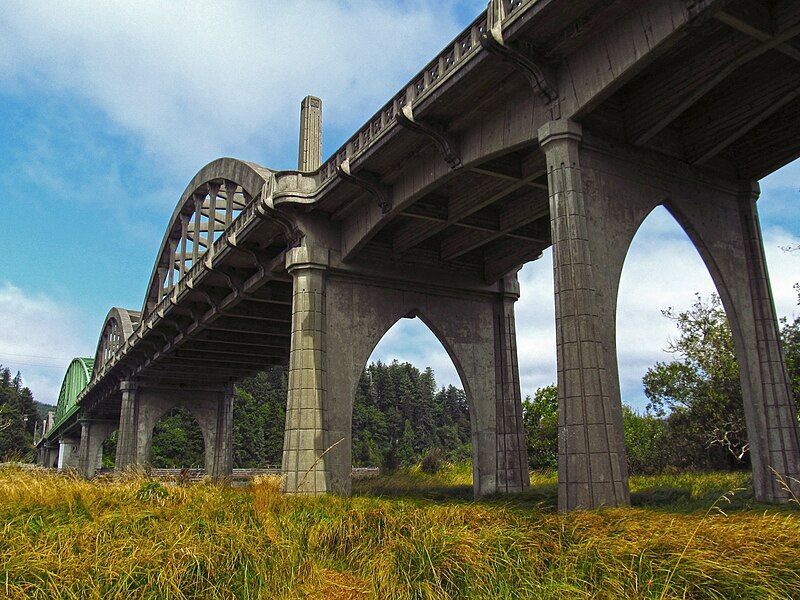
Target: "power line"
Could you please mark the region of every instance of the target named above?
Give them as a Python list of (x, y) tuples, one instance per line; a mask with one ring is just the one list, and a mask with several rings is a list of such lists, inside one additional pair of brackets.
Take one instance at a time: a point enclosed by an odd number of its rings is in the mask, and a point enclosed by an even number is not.
[(35, 355), (18, 354), (5, 352), (0, 352), (0, 356), (6, 356), (17, 357), (30, 358), (47, 359), (49, 360), (70, 361), (72, 358), (55, 357)]

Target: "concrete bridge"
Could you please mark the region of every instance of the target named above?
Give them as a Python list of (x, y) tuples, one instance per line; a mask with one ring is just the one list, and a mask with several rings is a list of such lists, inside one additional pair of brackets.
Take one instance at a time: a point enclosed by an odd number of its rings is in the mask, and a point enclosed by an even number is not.
[(206, 471), (220, 477), (231, 471), (231, 423), (233, 382), (274, 364), (290, 366), (283, 467), (287, 493), (350, 492), (352, 406), (357, 380), (376, 343), (399, 318), (417, 316), (431, 328), (454, 361), (470, 403), (475, 496), (524, 490), (529, 484), (521, 412), (514, 315), (519, 268), (553, 246), (559, 402), (559, 508), (629, 504), (615, 338), (617, 294), (623, 261), (639, 225), (656, 206), (664, 205), (688, 234), (710, 271), (729, 318), (739, 361), (757, 499), (787, 501), (774, 475), (800, 478), (797, 416), (782, 354), (756, 207), (758, 180), (800, 155), (800, 4), (794, 0), (493, 0), (477, 18), (324, 163), (321, 154), (321, 101), (310, 96), (302, 104), (298, 171), (279, 171), (225, 157), (202, 168), (180, 197), (159, 248), (140, 312), (113, 308), (106, 320), (91, 370), (83, 360), (85, 382), (40, 443), (43, 462), (76, 465), (88, 476), (96, 468), (100, 442), (118, 427), (117, 467), (147, 462), (154, 423), (168, 408), (184, 406), (198, 418), (206, 442)]

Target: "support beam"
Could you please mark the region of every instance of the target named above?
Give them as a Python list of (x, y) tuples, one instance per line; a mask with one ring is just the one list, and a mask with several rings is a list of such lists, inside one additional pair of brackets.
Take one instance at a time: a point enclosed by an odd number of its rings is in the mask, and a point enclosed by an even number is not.
[(439, 222), (431, 222), (423, 224), (416, 222), (410, 222), (398, 228), (393, 239), (393, 250), (397, 253), (402, 253), (416, 246), (450, 226), (461, 221), (470, 215), (502, 199), (540, 177), (544, 173), (536, 172), (510, 183), (506, 180), (474, 175), (464, 176), (454, 182), (454, 192), (448, 203), (447, 220)]
[[(647, 120), (651, 122), (645, 129), (635, 134), (634, 141), (636, 145), (644, 145), (656, 135), (667, 127), (713, 89), (725, 80), (738, 69), (771, 50), (800, 34), (800, 23), (780, 32), (768, 40), (754, 46), (750, 44), (742, 45), (740, 51), (735, 51), (735, 46), (728, 57), (717, 58), (719, 68), (712, 74), (705, 75), (699, 82), (686, 93), (682, 95), (680, 101), (668, 106), (664, 111), (659, 111), (657, 118)], [(678, 71), (669, 78), (679, 81), (681, 77), (686, 77), (684, 71)], [(652, 96), (654, 91), (648, 88), (641, 92)], [(722, 45), (730, 43), (726, 39)]]
[(622, 426), (620, 399), (611, 395), (602, 337), (604, 329), (599, 317), (600, 303), (588, 232), (580, 154), (581, 128), (573, 122), (556, 121), (545, 125), (539, 131), (540, 145), (546, 154), (549, 174), (556, 308), (556, 330), (559, 406), (559, 510), (627, 505), (630, 501), (627, 485), (627, 467)]
[[(718, 12), (714, 15), (717, 20), (737, 31), (762, 42), (769, 42), (772, 38), (773, 25), (771, 16), (765, 6), (753, 1), (740, 1), (727, 5), (725, 9)], [(800, 50), (786, 43), (780, 43), (775, 46), (776, 50), (800, 62)]]
[(317, 495), (329, 491), (329, 480), (325, 457), (326, 443), (327, 340), (326, 331), (326, 273), (329, 259), (327, 250), (313, 247), (299, 247), (291, 250), (286, 257), (287, 269), (294, 278), (294, 296), (289, 381), (282, 466), (284, 491), (288, 493)]
[[(442, 241), (441, 250), (441, 259), (447, 261), (452, 260), (486, 244), (504, 236), (521, 227), (549, 215), (549, 202), (546, 194), (539, 193), (529, 193), (513, 200), (503, 209), (498, 218), (499, 226), (496, 231), (480, 231), (465, 229), (449, 236)], [(549, 234), (540, 239), (528, 238), (531, 242), (548, 243)]]

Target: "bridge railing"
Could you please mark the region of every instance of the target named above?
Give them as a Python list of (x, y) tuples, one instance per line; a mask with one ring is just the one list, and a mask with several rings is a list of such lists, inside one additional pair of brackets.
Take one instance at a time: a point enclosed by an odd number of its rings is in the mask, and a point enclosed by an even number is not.
[(324, 184), (336, 174), (336, 168), (346, 160), (358, 157), (385, 135), (395, 124), (395, 116), (408, 104), (413, 105), (423, 100), (439, 87), (460, 67), (477, 55), (481, 47), (480, 38), (487, 30), (489, 12), (499, 10), (502, 18), (506, 18), (519, 11), (524, 5), (533, 4), (538, 0), (493, 0), (488, 11), (481, 14), (399, 92), (333, 154), (320, 168), (320, 184)]

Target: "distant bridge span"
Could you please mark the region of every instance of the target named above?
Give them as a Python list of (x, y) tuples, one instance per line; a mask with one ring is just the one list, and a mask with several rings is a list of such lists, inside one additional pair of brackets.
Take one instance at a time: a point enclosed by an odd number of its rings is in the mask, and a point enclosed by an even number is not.
[(166, 410), (181, 405), (194, 413), (205, 435), (207, 472), (220, 477), (231, 471), (232, 383), (270, 365), (290, 366), (283, 468), (288, 493), (350, 492), (352, 402), (358, 378), (376, 343), (399, 318), (419, 315), (443, 343), (458, 370), (470, 403), (475, 495), (519, 491), (528, 486), (514, 324), (518, 268), (553, 246), (559, 395), (559, 507), (565, 509), (629, 503), (616, 350), (616, 301), (622, 265), (637, 228), (655, 206), (664, 205), (689, 235), (708, 268), (729, 316), (740, 366), (756, 493), (759, 500), (785, 501), (788, 497), (771, 472), (800, 479), (797, 416), (781, 352), (756, 207), (759, 179), (800, 155), (800, 4), (791, 0), (494, 0), (473, 22), (324, 163), (321, 159), (321, 101), (310, 96), (302, 104), (298, 171), (278, 171), (225, 157), (198, 172), (181, 196), (163, 238), (140, 312), (113, 309), (103, 328), (90, 380), (40, 442), (40, 460), (51, 464), (59, 442), (78, 448), (71, 461), (87, 475), (94, 471), (102, 438), (119, 428), (117, 467), (148, 462), (153, 425)]

